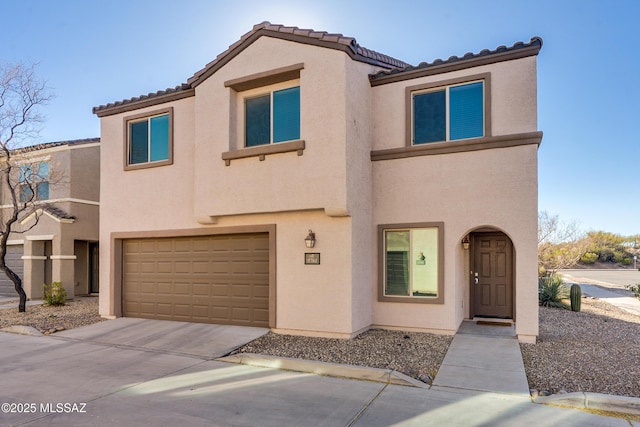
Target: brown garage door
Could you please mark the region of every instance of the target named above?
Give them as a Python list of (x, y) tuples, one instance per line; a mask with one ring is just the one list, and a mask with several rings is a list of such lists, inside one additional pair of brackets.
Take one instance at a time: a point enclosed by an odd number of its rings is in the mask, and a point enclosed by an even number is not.
[[(6, 265), (10, 268), (22, 279), (23, 277), (23, 262), (22, 258), (23, 254), (23, 245), (8, 245), (5, 259)], [(2, 272), (0, 272), (0, 296), (6, 296), (17, 297), (18, 295), (15, 290), (13, 282)]]
[(240, 234), (238, 235), (208, 236), (124, 240), (123, 245), (123, 312), (125, 316), (167, 320), (268, 327), (269, 317), (269, 245), (268, 234)]

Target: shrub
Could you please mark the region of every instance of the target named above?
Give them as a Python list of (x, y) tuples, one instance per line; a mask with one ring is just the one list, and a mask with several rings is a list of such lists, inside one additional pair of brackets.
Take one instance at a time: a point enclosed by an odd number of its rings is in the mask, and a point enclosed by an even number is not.
[(551, 276), (545, 277), (539, 279), (539, 304), (546, 307), (569, 308), (562, 300), (568, 298), (568, 290), (561, 276), (557, 274), (552, 274)]
[(598, 257), (598, 254), (591, 252), (586, 252), (580, 259), (580, 263), (585, 264), (593, 264), (597, 261)]
[(67, 293), (63, 286), (61, 282), (54, 282), (50, 285), (44, 284), (43, 289), (44, 298), (46, 305), (51, 305), (56, 306), (65, 305)]
[(625, 288), (626, 288), (632, 292), (633, 292), (635, 297), (640, 299), (640, 283), (636, 283), (635, 285), (626, 285)]
[(621, 264), (624, 265), (631, 265), (633, 261), (632, 258), (628, 257), (626, 257), (622, 259)]

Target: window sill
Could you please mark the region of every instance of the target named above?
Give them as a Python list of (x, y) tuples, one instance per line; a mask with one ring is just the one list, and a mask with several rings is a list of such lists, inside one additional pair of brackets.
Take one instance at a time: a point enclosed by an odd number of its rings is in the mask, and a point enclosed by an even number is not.
[(283, 142), (259, 146), (224, 152), (222, 154), (222, 160), (224, 160), (226, 166), (229, 166), (232, 160), (254, 157), (259, 157), (259, 161), (264, 161), (267, 155), (292, 152), (297, 152), (298, 156), (302, 156), (305, 148), (305, 140), (294, 140), (296, 141)]
[(405, 303), (418, 304), (444, 304), (444, 297), (422, 296), (392, 296), (384, 295), (377, 298), (379, 302)]

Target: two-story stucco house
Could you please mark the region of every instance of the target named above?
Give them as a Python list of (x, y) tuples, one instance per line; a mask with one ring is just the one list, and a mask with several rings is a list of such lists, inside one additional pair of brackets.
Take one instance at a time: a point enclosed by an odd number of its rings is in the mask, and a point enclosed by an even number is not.
[(179, 87), (94, 108), (101, 121), (101, 274), (100, 313), (110, 317), (124, 316), (269, 327), (280, 333), (350, 338), (371, 327), (375, 327), (454, 334), (463, 320), (481, 317), (514, 321), (519, 340), (532, 343), (537, 335), (537, 151), (543, 134), (537, 130), (536, 59), (542, 45), (541, 39), (414, 66), (360, 46), (351, 37), (262, 22)]
[[(28, 209), (23, 212), (9, 237), (6, 258), (7, 265), (22, 278), (24, 289), (29, 299), (42, 298), (43, 284), (57, 281), (62, 283), (69, 298), (98, 292), (98, 260), (100, 173), (100, 138), (48, 143), (12, 150), (13, 181), (16, 185), (18, 202), (28, 204)], [(13, 283), (0, 271), (0, 295), (17, 297)], [(12, 210), (11, 197), (7, 187), (1, 186), (0, 193), (2, 198), (1, 213), (5, 215)]]

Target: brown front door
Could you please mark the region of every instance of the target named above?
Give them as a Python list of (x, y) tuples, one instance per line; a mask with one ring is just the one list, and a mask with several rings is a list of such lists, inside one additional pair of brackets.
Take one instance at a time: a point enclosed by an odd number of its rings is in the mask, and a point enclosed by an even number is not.
[(504, 233), (476, 233), (474, 236), (472, 278), (472, 288), (474, 315), (480, 317), (513, 318), (513, 252), (511, 240)]

